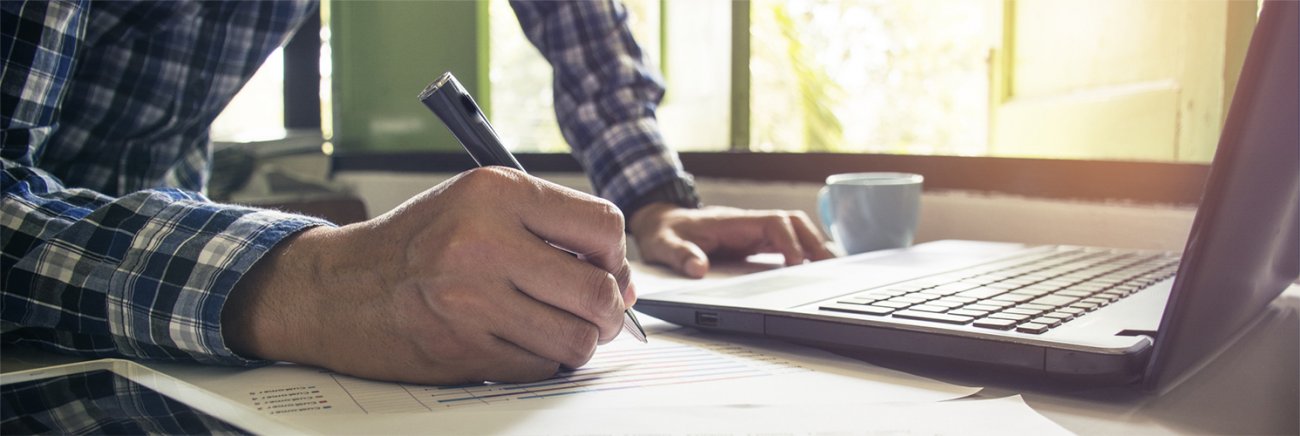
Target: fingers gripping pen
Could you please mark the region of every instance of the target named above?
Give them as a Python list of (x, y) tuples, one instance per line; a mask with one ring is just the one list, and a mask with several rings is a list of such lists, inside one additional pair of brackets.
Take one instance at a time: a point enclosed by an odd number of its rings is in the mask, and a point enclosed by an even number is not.
[[(419, 96), (420, 101), (433, 112), (448, 128), (479, 166), (497, 165), (524, 171), (523, 167), (505, 147), (479, 107), (465, 89), (450, 72), (446, 72), (422, 91)], [(631, 309), (626, 309), (623, 324), (623, 328), (643, 343), (647, 341), (645, 332)]]

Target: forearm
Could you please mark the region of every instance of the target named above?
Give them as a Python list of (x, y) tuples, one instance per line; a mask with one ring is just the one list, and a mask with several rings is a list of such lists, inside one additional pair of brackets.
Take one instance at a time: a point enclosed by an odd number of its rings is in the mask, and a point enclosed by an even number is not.
[(633, 37), (627, 22), (627, 10), (617, 1), (558, 1), (553, 2), (511, 2), (525, 33), (554, 68), (555, 109), (560, 126), (577, 159), (584, 167), (598, 194), (616, 204), (628, 217), (648, 193), (667, 183), (689, 184), (690, 177), (682, 168), (676, 154), (665, 146), (654, 112), (664, 94), (663, 82)]
[(305, 362), (312, 354), (303, 350), (319, 349), (323, 335), (311, 333), (323, 331), (322, 326), (313, 326), (315, 320), (307, 314), (320, 312), (318, 306), (326, 303), (309, 297), (314, 293), (327, 294), (320, 279), (328, 268), (325, 259), (326, 252), (317, 247), (317, 242), (330, 231), (324, 228), (310, 228), (286, 238), (258, 261), (239, 281), (231, 293), (221, 313), (222, 334), (229, 348), (239, 355), (251, 359)]
[(117, 199), (81, 189), (67, 189), (41, 171), (6, 161), (4, 170), (3, 229), (5, 235), (3, 275), (6, 326), (19, 328), (5, 333), (5, 342), (31, 341), (47, 347), (89, 355), (243, 364), (249, 362), (232, 352), (222, 339), (220, 317), (226, 298), (242, 276), (265, 253), (287, 235), (325, 222), (278, 212), (212, 204), (198, 194), (175, 190), (141, 191)]

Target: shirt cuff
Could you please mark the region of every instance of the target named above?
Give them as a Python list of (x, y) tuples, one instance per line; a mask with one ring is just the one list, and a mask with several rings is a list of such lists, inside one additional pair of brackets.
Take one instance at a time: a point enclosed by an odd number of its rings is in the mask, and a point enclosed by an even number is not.
[(683, 208), (700, 208), (702, 204), (696, 190), (692, 179), (688, 177), (678, 177), (670, 180), (641, 195), (631, 202), (622, 211), (629, 221), (635, 213), (643, 207), (655, 203), (670, 203)]
[[(174, 268), (189, 270), (182, 286), (176, 287), (165, 274), (161, 277), (165, 287), (173, 290), (162, 294), (146, 307), (141, 305), (156, 286), (149, 280), (157, 275), (136, 271), (118, 275), (116, 289), (125, 304), (109, 315), (119, 318), (110, 324), (119, 331), (113, 335), (126, 340), (118, 345), (126, 354), (157, 358), (153, 346), (162, 345), (185, 353), (200, 363), (249, 366), (269, 363), (239, 356), (226, 343), (221, 326), (222, 311), (236, 284), (261, 258), (284, 239), (306, 228), (333, 224), (320, 219), (270, 210), (246, 209), (224, 205), (218, 207), (237, 216), (217, 232), (184, 232), (185, 241), (177, 242), (175, 227), (157, 229), (157, 233), (143, 232), (138, 236), (157, 243), (150, 249), (141, 251), (137, 259), (147, 271), (150, 265), (164, 263), (169, 270)], [(203, 208), (214, 207), (209, 203), (197, 207)]]

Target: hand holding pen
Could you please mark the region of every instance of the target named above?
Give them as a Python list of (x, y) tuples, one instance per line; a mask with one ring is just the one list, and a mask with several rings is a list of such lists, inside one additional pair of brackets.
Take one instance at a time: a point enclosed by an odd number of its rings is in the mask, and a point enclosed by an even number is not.
[[(419, 95), (420, 100), (440, 118), (475, 161), (481, 166), (502, 166), (524, 171), (522, 166), (505, 147), (488, 121), (470, 95), (451, 73), (447, 72), (432, 83)], [(634, 314), (630, 308), (624, 310), (623, 328), (643, 343), (647, 341), (645, 332)], [(573, 253), (562, 246), (552, 244), (556, 248)], [(627, 268), (625, 259), (621, 268)], [(631, 286), (629, 281), (626, 286)]]

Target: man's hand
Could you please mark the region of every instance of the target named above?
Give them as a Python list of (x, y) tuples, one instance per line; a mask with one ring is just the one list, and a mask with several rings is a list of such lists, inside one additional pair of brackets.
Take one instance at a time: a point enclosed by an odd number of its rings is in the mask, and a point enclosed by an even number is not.
[(800, 211), (759, 211), (720, 207), (689, 209), (666, 203), (654, 203), (638, 209), (627, 223), (645, 262), (663, 264), (688, 277), (703, 277), (709, 269), (709, 257), (738, 258), (765, 252), (777, 252), (784, 255), (786, 266), (835, 257), (826, 247), (825, 239), (806, 214)]
[[(232, 349), (241, 355), (315, 365), (346, 374), (385, 380), (437, 384), (483, 381), (532, 381), (553, 375), (562, 366), (575, 368), (588, 362), (597, 344), (610, 341), (619, 333), (623, 311), (635, 298), (625, 254), (624, 224), (621, 213), (609, 202), (504, 168), (492, 167), (468, 171), (415, 197), (385, 215), (348, 227), (308, 229), (275, 248), (238, 284), (223, 312), (224, 334)], [(554, 246), (580, 254), (576, 257)]]

